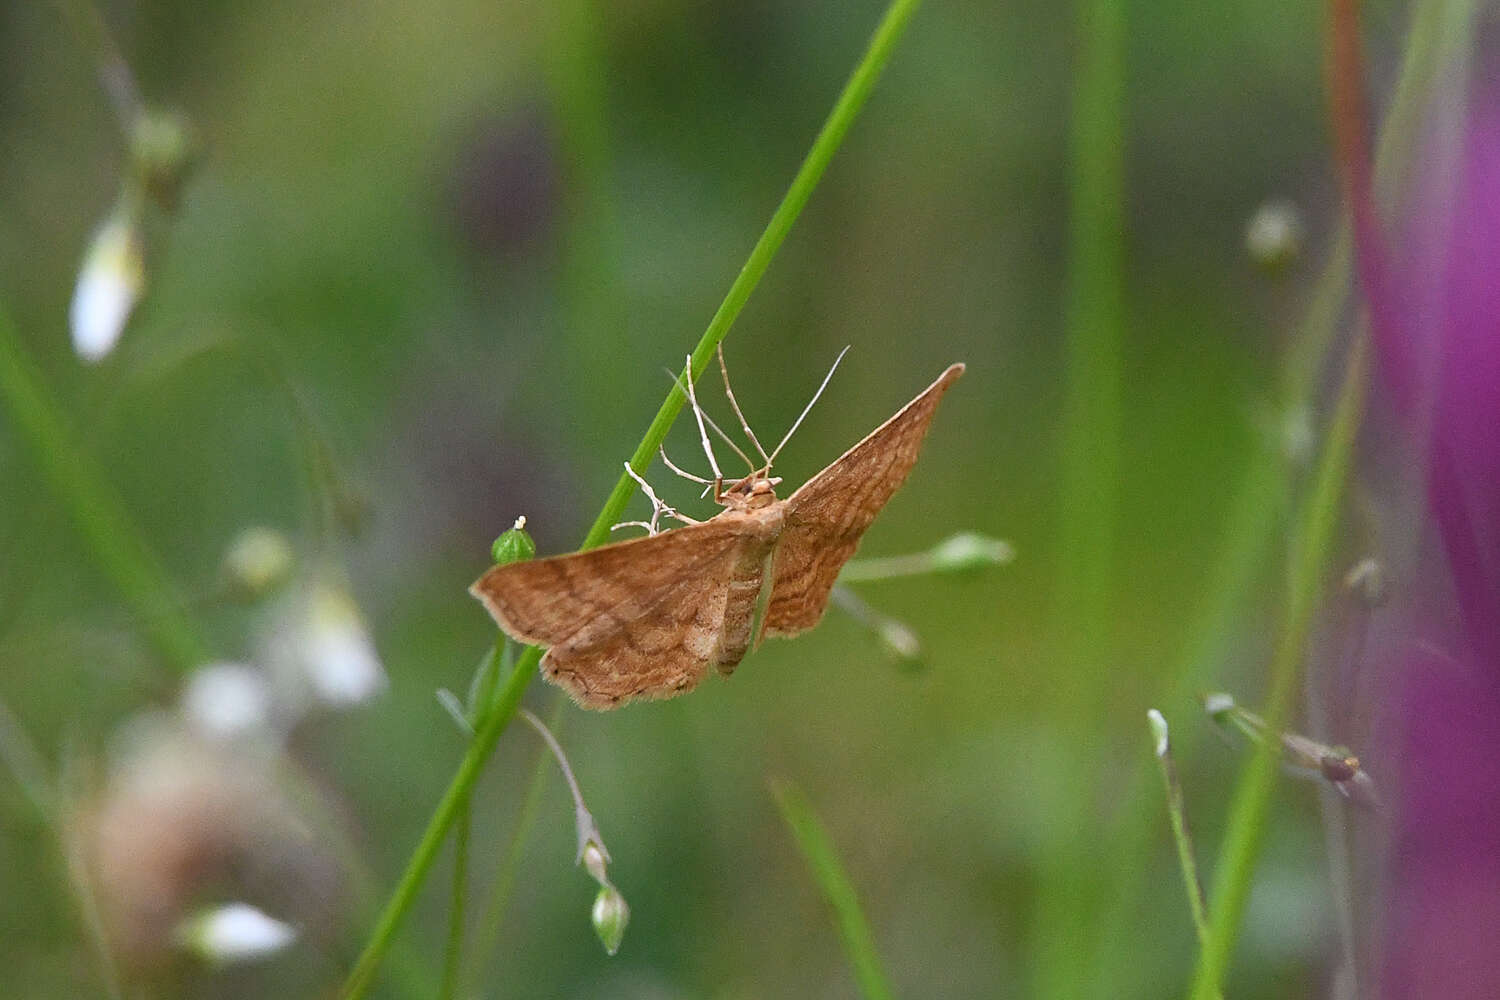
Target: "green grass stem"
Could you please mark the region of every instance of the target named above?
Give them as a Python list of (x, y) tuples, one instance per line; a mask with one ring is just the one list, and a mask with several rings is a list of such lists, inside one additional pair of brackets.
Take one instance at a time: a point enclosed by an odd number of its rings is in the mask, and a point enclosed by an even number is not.
[(470, 803), (466, 802), (461, 808), (454, 837), (454, 858), (450, 891), (448, 936), (446, 941), (442, 979), (438, 995), (441, 1000), (454, 1000), (461, 968), (465, 929), (469, 863), (469, 846), (471, 834), (472, 818)]
[[(1110, 654), (1123, 374), (1120, 360), (1124, 333), (1125, 75), (1126, 21), (1121, 0), (1082, 0), (1074, 6), (1078, 51), (1073, 84), (1070, 132), (1067, 287), (1064, 332), (1066, 384), (1063, 410), (1057, 601), (1052, 630), (1057, 646), (1059, 692), (1056, 717), (1065, 740), (1085, 742), (1079, 730), (1094, 723), (1097, 678)], [(1067, 833), (1042, 858), (1036, 910), (1031, 926), (1032, 992), (1039, 996), (1078, 996), (1090, 964), (1079, 961), (1080, 939), (1086, 952), (1091, 948), (1095, 891), (1086, 858), (1096, 840), (1086, 788), (1096, 776), (1083, 765), (1068, 779), (1078, 791), (1071, 804), (1074, 813), (1058, 823)]]
[(835, 846), (803, 793), (794, 785), (785, 781), (772, 781), (771, 790), (783, 818), (796, 841), (833, 913), (841, 942), (861, 993), (868, 1000), (890, 1000), (894, 995), (882, 967), (869, 925), (860, 906), (857, 894), (840, 861)]
[(30, 450), (48, 488), (71, 519), (97, 563), (136, 614), (141, 627), (163, 661), (180, 673), (187, 673), (209, 659), (206, 651), (182, 610), (182, 604), (166, 574), (94, 460), (79, 446), (31, 361), (7, 312), (0, 306), (0, 398)]

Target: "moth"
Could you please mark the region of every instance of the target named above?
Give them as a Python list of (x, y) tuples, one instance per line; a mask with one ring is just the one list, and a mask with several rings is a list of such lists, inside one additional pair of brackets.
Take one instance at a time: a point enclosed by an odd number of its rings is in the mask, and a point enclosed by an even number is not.
[[(666, 699), (693, 689), (713, 666), (727, 676), (765, 636), (790, 637), (816, 626), (824, 614), (835, 579), (870, 524), (909, 475), (942, 396), (966, 368), (954, 363), (908, 404), (784, 500), (774, 492), (781, 479), (769, 476), (775, 453), (765, 455), (729, 390), (729, 400), (764, 462), (750, 474), (726, 486), (713, 457), (690, 377), (687, 388), (715, 479), (706, 481), (672, 469), (709, 486), (723, 511), (699, 523), (666, 508), (646, 486), (655, 508), (648, 535), (571, 554), (495, 566), (469, 588), (508, 635), (520, 642), (548, 648), (539, 665), (544, 677), (567, 690), (583, 708), (611, 709), (634, 699)], [(656, 532), (656, 520), (664, 512), (685, 522), (683, 527)]]

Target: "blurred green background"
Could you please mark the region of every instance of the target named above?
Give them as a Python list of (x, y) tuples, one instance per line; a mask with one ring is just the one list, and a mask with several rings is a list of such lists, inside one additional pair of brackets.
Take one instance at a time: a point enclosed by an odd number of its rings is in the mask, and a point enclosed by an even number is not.
[[(1225, 528), (1245, 467), (1275, 432), (1277, 360), (1306, 298), (1332, 212), (1315, 5), (1133, 4), (1126, 51), (1126, 258), (1109, 629), (1081, 661), (1058, 599), (1070, 100), (1078, 38), (1069, 10), (1051, 3), (927, 3), (725, 348), (741, 401), (763, 438), (779, 438), (844, 344), (851, 352), (777, 469), (793, 485), (819, 469), (958, 359), (969, 371), (946, 400), (913, 477), (865, 539), (862, 555), (909, 553), (965, 528), (1009, 539), (1018, 558), (1003, 569), (862, 585), (860, 595), (922, 635), (924, 669), (903, 669), (872, 634), (836, 609), (812, 634), (763, 646), (729, 681), (712, 680), (688, 698), (597, 715), (565, 709), (560, 734), (615, 859), (610, 872), (634, 910), (620, 955), (606, 958), (588, 927), (591, 882), (573, 864), (571, 809), (563, 784), (547, 771), (510, 906), (479, 985), (493, 997), (853, 997), (856, 988), (817, 890), (766, 789), (772, 776), (801, 786), (841, 850), (897, 993), (914, 997), (1024, 996), (1073, 975), (1095, 996), (1157, 997), (1185, 990), (1196, 951), (1143, 731), (1145, 709), (1159, 706), (1181, 735), (1190, 816), (1207, 864), (1242, 751), (1209, 740), (1193, 689), (1222, 686), (1253, 702), (1274, 622), (1276, 533), (1251, 546), (1268, 557), (1195, 678), (1176, 678), (1226, 553)], [(270, 525), (291, 536), (301, 565), (342, 567), (390, 678), (383, 698), (299, 724), (288, 751), (350, 833), (378, 899), (390, 888), (464, 749), (433, 690), (463, 691), (494, 630), (464, 587), (487, 566), (490, 539), (524, 513), (544, 555), (575, 546), (681, 365), (783, 192), (883, 9), (875, 2), (444, 3), (111, 3), (104, 12), (149, 101), (184, 112), (204, 149), (174, 217), (154, 220), (148, 294), (114, 356), (87, 367), (69, 349), (67, 308), (85, 245), (114, 199), (127, 154), (89, 53), (51, 5), (5, 4), (0, 22), (0, 296), (49, 393), (166, 570), (214, 658), (251, 659), (264, 610), (218, 599), (220, 557), (245, 526)], [(124, 719), (175, 700), (180, 678), (158, 658), (6, 416), (0, 424), (0, 697), (55, 773), (99, 766)], [(8, 780), (0, 781), (0, 960), (11, 996), (60, 997), (102, 992), (55, 833)], [(1332, 936), (1314, 794), (1282, 794), (1229, 995), (1280, 997), (1321, 993)], [(146, 976), (143, 995), (329, 995), (369, 929), (371, 913), (346, 899), (323, 928), (270, 961), (222, 971), (178, 966)], [(507, 732), (478, 789), (473, 818), (473, 892), (480, 900), (511, 843), (539, 749), (532, 732)], [(431, 995), (446, 933), (446, 861), (408, 920), (381, 996)], [(1279, 194), (1308, 212), (1312, 261), (1270, 278), (1245, 258), (1243, 228), (1259, 204)], [(657, 465), (649, 478), (671, 503), (704, 517), (709, 507)], [(668, 451), (697, 469), (694, 435), (680, 420)], [(304, 475), (310, 439), (321, 449), (333, 477)], [(527, 703), (548, 716), (559, 693), (535, 684)], [(1370, 13), (1377, 36), (1398, 34), (1395, 10)], [(332, 494), (353, 531), (315, 516)], [(1060, 891), (1062, 923), (1041, 914)]]

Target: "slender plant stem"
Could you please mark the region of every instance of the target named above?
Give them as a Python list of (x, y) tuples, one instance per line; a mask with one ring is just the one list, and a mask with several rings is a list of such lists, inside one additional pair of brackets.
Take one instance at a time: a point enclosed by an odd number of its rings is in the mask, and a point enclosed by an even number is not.
[[(782, 244), (885, 67), (920, 0), (893, 0), (779, 205), (692, 354), (693, 378), (700, 376)], [(349, 1000), (365, 995), (402, 919), (411, 906), (445, 838), (493, 748), (513, 718), (526, 689), (535, 675), (542, 651), (529, 646), (500, 691), (493, 708), (479, 727), (456, 773), (435, 810), (367, 944), (344, 985), (342, 995)], [(636, 471), (645, 471), (687, 398), (679, 384), (674, 384), (629, 462)], [(633, 479), (623, 472), (579, 548), (593, 548), (608, 538), (610, 525), (618, 522), (636, 486)]]
[(56, 0), (56, 5), (73, 26), (80, 44), (93, 60), (102, 86), (111, 100), (123, 131), (128, 139), (144, 111), (144, 103), (132, 72), (110, 34), (101, 11), (88, 0)]
[[(1115, 500), (1120, 430), (1120, 355), (1124, 324), (1124, 13), (1120, 0), (1081, 0), (1078, 13), (1082, 53), (1076, 76), (1072, 122), (1066, 358), (1068, 381), (1064, 416), (1060, 615), (1068, 635), (1078, 637), (1074, 655), (1089, 658), (1102, 656), (1108, 627), (1115, 525)], [(1093, 682), (1080, 676), (1080, 689)]]
[[(1077, 727), (1092, 724), (1101, 664), (1109, 657), (1120, 435), (1121, 346), (1124, 333), (1125, 15), (1122, 0), (1079, 0), (1074, 6), (1078, 48), (1071, 108), (1067, 288), (1064, 340), (1067, 385), (1063, 411), (1058, 590), (1053, 630), (1060, 665), (1057, 718), (1070, 742)], [(1080, 936), (1085, 954), (1094, 948), (1091, 914), (1095, 889), (1085, 857), (1096, 841), (1085, 787), (1094, 775), (1081, 762), (1068, 781), (1081, 792), (1072, 798), (1073, 814), (1061, 824), (1071, 832), (1049, 848), (1042, 869), (1031, 933), (1033, 963), (1031, 992), (1039, 996), (1079, 996), (1093, 963), (1080, 960)]]
[(1208, 923), (1205, 896), (1186, 817), (1184, 797), (1172, 752), (1168, 727), (1164, 719), (1156, 709), (1148, 711), (1148, 721), (1153, 744), (1153, 752), (1163, 784), (1170, 823), (1194, 928), (1201, 945), (1207, 941)]
[(472, 820), (471, 803), (465, 801), (458, 816), (455, 837), (453, 872), (450, 892), (449, 927), (441, 986), (438, 995), (441, 1000), (453, 1000), (458, 980), (462, 960), (469, 866), (469, 847)]
[[(471, 983), (476, 982), (488, 966), (500, 939), (500, 932), (528, 838), (535, 822), (541, 800), (542, 789), (550, 770), (548, 748), (539, 747), (506, 853), (496, 871), (475, 939), (478, 944), (477, 952), (471, 956), (467, 979)], [(561, 723), (565, 700), (558, 699), (548, 726), (555, 731)]]
[(100, 567), (138, 616), (142, 628), (164, 661), (179, 672), (187, 673), (207, 660), (207, 653), (185, 616), (168, 577), (91, 457), (79, 447), (29, 358), (7, 313), (0, 306), (0, 395), (55, 497), (67, 511)]
[[(1271, 667), (1272, 684), (1265, 718), (1270, 733), (1284, 730), (1298, 686), (1299, 670), (1319, 596), (1325, 582), (1329, 552), (1364, 405), (1367, 375), (1368, 339), (1358, 335), (1348, 358), (1335, 414), (1318, 468), (1314, 487), (1299, 517), (1299, 530), (1293, 554), (1284, 624)], [(1197, 1000), (1210, 1000), (1216, 995), (1236, 941), (1253, 880), (1255, 864), (1263, 841), (1281, 746), (1275, 739), (1262, 742), (1244, 771), (1235, 794), (1215, 876), (1209, 938), (1201, 952), (1192, 996)]]
[(839, 859), (836, 849), (803, 793), (794, 785), (784, 780), (771, 783), (771, 790), (783, 818), (797, 843), (834, 914), (840, 938), (860, 991), (867, 1000), (890, 1000), (894, 995), (882, 967), (869, 925), (860, 906), (858, 897)]

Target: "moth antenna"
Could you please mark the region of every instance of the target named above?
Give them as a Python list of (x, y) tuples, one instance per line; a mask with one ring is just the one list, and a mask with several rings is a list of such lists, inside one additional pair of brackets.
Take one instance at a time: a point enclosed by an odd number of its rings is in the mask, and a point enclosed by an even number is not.
[[(739, 457), (743, 460), (752, 472), (756, 471), (756, 466), (746, 454), (706, 411), (698, 410), (710, 430)], [(683, 385), (683, 379), (664, 367), (664, 372), (678, 385)]]
[(770, 466), (780, 451), (790, 439), (818, 400), (831, 379), (839, 364), (850, 348), (846, 346), (839, 354), (820, 386), (800, 415), (768, 458), (766, 470), (768, 474)]
[(658, 448), (660, 457), (668, 469), (678, 476), (700, 485), (711, 486), (713, 481), (694, 475), (680, 468), (669, 459), (663, 446)]
[(723, 476), (718, 466), (710, 443), (705, 425), (703, 412), (696, 399), (692, 376), (691, 363), (691, 357), (689, 354), (684, 372), (683, 379), (686, 384), (686, 391), (694, 412), (695, 417), (700, 430), (700, 441), (716, 480), (722, 480)]
[(768, 472), (771, 460), (751, 428), (740, 407), (732, 390), (722, 347), (721, 341), (716, 350), (718, 360), (724, 384), (726, 395), (733, 411), (739, 420), (743, 431), (763, 461)]

